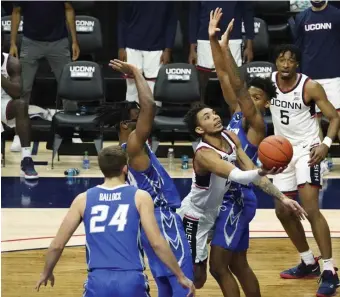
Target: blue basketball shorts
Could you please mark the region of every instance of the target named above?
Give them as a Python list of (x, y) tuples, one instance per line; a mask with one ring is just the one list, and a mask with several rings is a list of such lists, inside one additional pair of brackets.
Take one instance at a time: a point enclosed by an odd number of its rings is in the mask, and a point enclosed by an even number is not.
[(96, 269), (88, 273), (88, 278), (84, 285), (84, 292), (83, 297), (113, 297), (111, 296), (120, 297), (150, 297), (149, 292), (149, 286), (148, 281), (145, 274), (141, 271), (115, 271), (104, 269)]
[(252, 189), (248, 188), (242, 188), (242, 193), (241, 197), (228, 196), (228, 194), (224, 197), (222, 205), (220, 209), (219, 215), (215, 223), (215, 228), (211, 244), (222, 247), (222, 248), (236, 252), (244, 251), (249, 248), (249, 224), (254, 217), (256, 212), (257, 202), (256, 197)]

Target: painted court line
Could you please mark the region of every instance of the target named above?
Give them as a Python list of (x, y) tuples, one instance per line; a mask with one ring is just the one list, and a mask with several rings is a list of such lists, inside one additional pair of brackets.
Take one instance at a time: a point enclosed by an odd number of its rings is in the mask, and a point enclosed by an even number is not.
[[(48, 239), (52, 239), (56, 236), (47, 236), (43, 237), (32, 237), (24, 238), (12, 239), (4, 240), (0, 241), (3, 243), (8, 242), (13, 242), (28, 241), (39, 240)], [(255, 231), (250, 231), (250, 233), (287, 233), (283, 230), (274, 231), (270, 230), (253, 230)], [(86, 235), (84, 234), (76, 234), (71, 237), (83, 237)], [(331, 231), (331, 233), (335, 233), (340, 234), (340, 231)], [(310, 233), (312, 232), (311, 230), (307, 230), (306, 233)]]

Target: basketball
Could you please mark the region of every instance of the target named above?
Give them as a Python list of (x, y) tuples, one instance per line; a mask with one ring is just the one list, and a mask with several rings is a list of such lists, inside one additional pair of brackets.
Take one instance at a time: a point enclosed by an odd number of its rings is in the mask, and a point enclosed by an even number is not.
[(291, 144), (285, 137), (272, 135), (266, 138), (261, 142), (258, 151), (258, 155), (259, 159), (263, 165), (263, 167), (269, 170), (274, 167), (278, 168), (287, 166), (290, 162), (293, 156), (293, 148)]

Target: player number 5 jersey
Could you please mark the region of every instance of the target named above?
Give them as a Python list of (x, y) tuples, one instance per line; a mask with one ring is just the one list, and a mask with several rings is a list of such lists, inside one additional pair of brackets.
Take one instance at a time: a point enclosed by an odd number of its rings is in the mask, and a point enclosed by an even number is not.
[(312, 101), (308, 106), (305, 102), (305, 86), (309, 78), (303, 74), (298, 74), (298, 79), (294, 88), (288, 92), (284, 92), (278, 87), (277, 80), (278, 72), (274, 72), (272, 75), (272, 79), (276, 86), (278, 94), (277, 97), (271, 100), (270, 111), (271, 111), (275, 135), (279, 135), (288, 139), (294, 147), (304, 141), (312, 141), (318, 137), (319, 133), (319, 127), (316, 116), (315, 107), (315, 103)]

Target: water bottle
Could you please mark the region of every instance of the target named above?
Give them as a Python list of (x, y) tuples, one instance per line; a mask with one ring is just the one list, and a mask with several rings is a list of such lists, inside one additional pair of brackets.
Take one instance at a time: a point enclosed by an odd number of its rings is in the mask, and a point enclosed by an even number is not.
[(333, 162), (332, 158), (330, 154), (328, 154), (327, 159), (327, 164), (329, 171), (332, 171), (333, 166)]
[(181, 159), (182, 160), (182, 164), (181, 168), (184, 169), (188, 169), (189, 167), (189, 159), (187, 155), (183, 155)]
[(88, 153), (86, 150), (84, 155), (83, 162), (83, 169), (87, 169), (86, 170), (90, 168), (90, 163), (88, 155)]
[(80, 111), (80, 115), (86, 115), (86, 112), (87, 110), (85, 106), (81, 106)]
[(168, 156), (167, 154), (168, 159), (168, 163), (169, 169), (170, 171), (174, 169), (174, 150), (173, 148), (169, 148), (168, 151)]
[(72, 168), (68, 169), (64, 171), (64, 175), (68, 177), (71, 177), (79, 175), (80, 172), (79, 169), (75, 168)]

